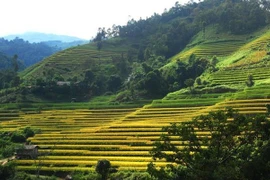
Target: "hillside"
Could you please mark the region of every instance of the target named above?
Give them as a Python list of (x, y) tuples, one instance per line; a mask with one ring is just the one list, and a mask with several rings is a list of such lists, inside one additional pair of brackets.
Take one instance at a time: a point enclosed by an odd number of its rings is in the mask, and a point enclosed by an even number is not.
[[(103, 71), (105, 75), (108, 73), (112, 74), (116, 72), (111, 62), (111, 58), (115, 56), (120, 57), (121, 55), (126, 56), (128, 47), (128, 44), (123, 43), (123, 45), (116, 40), (112, 42), (106, 42), (103, 47), (99, 52), (97, 49), (95, 44), (91, 44), (83, 45), (67, 49), (59, 52), (49, 57), (35, 65), (27, 69), (22, 73), (22, 77), (26, 79), (36, 78), (37, 77), (41, 77), (44, 72), (51, 70), (54, 74), (51, 76), (59, 76), (65, 80), (71, 79), (75, 78), (79, 80), (83, 80), (84, 76), (84, 72), (91, 69), (94, 71)], [(112, 72), (105, 72), (110, 70), (111, 68)]]
[[(105, 42), (101, 50), (97, 49), (96, 43), (89, 44), (71, 48), (57, 53), (53, 55), (41, 62), (27, 69), (21, 73), (21, 77), (29, 82), (39, 79), (39, 76), (45, 82), (44, 75), (49, 74), (50, 78), (63, 81), (84, 82), (88, 75), (91, 80), (97, 83), (101, 81), (108, 82), (111, 76), (117, 75), (122, 83), (133, 76), (138, 75), (146, 76), (148, 73), (143, 71), (151, 71), (153, 68), (146, 64), (143, 66), (139, 65), (131, 67), (131, 63), (127, 58), (133, 55), (131, 50), (136, 42), (132, 42), (122, 39), (112, 39)], [(159, 66), (162, 73), (161, 76), (167, 81), (174, 76), (180, 80), (183, 77), (178, 77), (173, 74), (177, 73), (179, 60), (184, 63), (188, 62), (191, 55), (195, 55), (197, 59), (207, 59), (211, 62), (214, 56), (217, 61), (215, 67), (207, 68), (200, 78), (202, 82), (208, 82), (208, 84), (197, 86), (202, 89), (204, 88), (222, 85), (229, 85), (224, 80), (224, 83), (212, 83), (213, 77), (218, 73), (222, 74), (223, 70), (228, 72), (228, 68), (232, 70), (236, 68), (248, 69), (249, 68), (263, 67), (267, 65), (269, 57), (268, 52), (268, 41), (270, 37), (268, 27), (259, 30), (251, 34), (241, 35), (221, 34), (213, 33), (217, 29), (210, 26), (205, 34), (206, 37), (202, 38), (200, 31), (192, 40), (183, 51), (169, 59), (169, 63), (162, 66), (162, 58)], [(256, 81), (256, 68), (253, 74), (251, 69), (243, 74), (242, 79), (242, 85), (237, 83), (229, 87), (232, 91), (245, 89), (245, 84), (248, 74), (252, 74)], [(103, 87), (103, 92), (106, 93), (106, 87)], [(130, 68), (125, 71), (122, 68)], [(195, 62), (194, 66), (198, 66)], [(115, 90), (112, 87), (112, 92)], [(121, 65), (120, 61), (123, 61)]]
[[(108, 29), (100, 28), (93, 43), (68, 49), (55, 54), (36, 65), (28, 69), (21, 74), (21, 78), (25, 80), (28, 85), (54, 84), (58, 81), (66, 81), (74, 85), (75, 89), (83, 89), (80, 94), (84, 94), (85, 99), (104, 94), (117, 94), (114, 101), (119, 102), (136, 100), (161, 98), (172, 92), (190, 86), (185, 81), (189, 79), (194, 81), (200, 76), (202, 81), (207, 82), (207, 79), (212, 72), (228, 68), (245, 67), (267, 61), (268, 55), (267, 41), (269, 37), (268, 28), (265, 23), (268, 18), (268, 13), (261, 3), (241, 1), (229, 2), (207, 0), (199, 3), (191, 3), (184, 5), (177, 4), (161, 15), (155, 14), (148, 19), (136, 21), (132, 19), (124, 26), (114, 26)], [(256, 17), (251, 12), (247, 14), (245, 8), (249, 8), (257, 12)], [(69, 87), (65, 90), (70, 94), (64, 97), (68, 98), (74, 95)], [(204, 83), (200, 88), (210, 86)], [(248, 19), (251, 23), (245, 24)]]
[[(7, 132), (20, 132), (26, 127), (40, 130), (38, 134), (26, 140), (39, 147), (40, 156), (36, 159), (16, 159), (17, 171), (65, 176), (74, 172), (78, 172), (82, 175), (95, 171), (98, 159), (108, 159), (112, 167), (121, 174), (130, 172), (133, 178), (137, 172), (144, 174), (152, 161), (159, 168), (162, 176), (162, 168), (169, 164), (176, 168), (178, 164), (171, 164), (170, 159), (156, 159), (148, 152), (161, 143), (170, 142), (176, 150), (182, 151), (190, 142), (179, 138), (179, 134), (171, 135), (164, 127), (191, 121), (194, 117), (229, 108), (233, 108), (253, 121), (259, 115), (269, 121), (270, 88), (269, 53), (270, 27), (265, 23), (269, 16), (268, 8), (256, 1), (228, 1), (207, 0), (197, 3), (190, 2), (186, 5), (176, 5), (161, 15), (154, 15), (148, 19), (136, 21), (132, 20), (125, 26), (114, 26), (110, 31), (100, 28), (95, 39), (91, 43), (70, 48), (56, 53), (19, 73), (13, 73), (20, 76), (18, 84), (11, 83), (10, 88), (0, 87), (0, 133), (9, 135)], [(192, 127), (195, 132), (195, 137), (201, 140), (197, 146), (206, 149), (212, 132), (222, 132), (217, 129), (201, 129)], [(253, 144), (244, 143), (242, 154), (245, 159), (247, 151), (254, 156), (258, 156), (250, 148)], [(227, 178), (227, 170), (238, 169), (237, 165), (230, 163), (222, 167), (222, 174)], [(266, 148), (265, 157), (269, 158), (269, 139), (257, 145)], [(210, 154), (206, 154), (203, 168), (208, 168)], [(166, 168), (166, 173), (182, 173), (181, 166), (174, 172)], [(249, 131), (242, 132), (233, 138), (240, 139)], [(228, 147), (230, 159), (236, 159), (233, 152)], [(256, 161), (254, 165), (260, 170), (263, 165)], [(270, 177), (267, 165), (265, 174)], [(269, 136), (269, 126), (264, 129)], [(219, 124), (225, 124), (222, 116)], [(226, 133), (220, 140), (227, 139)], [(247, 158), (242, 162), (251, 162)], [(189, 156), (195, 151), (188, 151)], [(183, 168), (188, 168), (184, 161)], [(213, 166), (220, 166), (215, 161)], [(172, 154), (171, 150), (163, 152)], [(170, 134), (168, 139), (163, 135)], [(244, 179), (240, 176), (234, 179)]]
[(2, 52), (11, 57), (15, 55), (17, 55), (26, 67), (30, 66), (36, 63), (60, 50), (60, 48), (58, 47), (51, 47), (47, 45), (44, 43), (29, 43), (29, 42), (19, 38), (16, 38), (10, 41), (3, 38), (0, 38), (0, 52)]
[(246, 65), (256, 63), (262, 59), (267, 55), (268, 50), (269, 30), (269, 26), (252, 33), (241, 35), (235, 35), (227, 33), (219, 33), (216, 26), (208, 26), (204, 32), (199, 32), (186, 47), (185, 49), (170, 59), (175, 62), (177, 59), (184, 60), (188, 60), (191, 54), (195, 55), (202, 58), (211, 58), (215, 55), (220, 61), (218, 66), (223, 67), (232, 66), (236, 67), (237, 66)]
[[(239, 1), (231, 2), (214, 1), (210, 0), (197, 3), (190, 3), (183, 5), (176, 3), (174, 7), (160, 15), (156, 14), (147, 19), (136, 21), (132, 19), (124, 26), (114, 26), (110, 29), (100, 28), (92, 43), (71, 48), (58, 52), (20, 73), (20, 77), (23, 81), (22, 86), (31, 86), (32, 88), (28, 93), (42, 99), (64, 101), (69, 101), (74, 98), (80, 101), (87, 101), (94, 97), (106, 94), (116, 96), (112, 101), (118, 103), (144, 99), (156, 99), (163, 98), (167, 94), (178, 90), (188, 92), (188, 88), (195, 93), (200, 93), (217, 86), (217, 90), (221, 84), (215, 84), (211, 82), (212, 73), (230, 68), (245, 68), (249, 66), (264, 66), (263, 63), (268, 61), (268, 48), (267, 41), (269, 37), (268, 28), (262, 19), (267, 20), (267, 12), (260, 3)], [(244, 90), (244, 85), (227, 86), (225, 92), (234, 92)], [(257, 13), (255, 17), (243, 10), (248, 7)], [(251, 23), (244, 24), (248, 17)], [(59, 82), (66, 86), (58, 86)], [(214, 15), (218, 19), (211, 19)], [(231, 26), (226, 26), (227, 21)]]

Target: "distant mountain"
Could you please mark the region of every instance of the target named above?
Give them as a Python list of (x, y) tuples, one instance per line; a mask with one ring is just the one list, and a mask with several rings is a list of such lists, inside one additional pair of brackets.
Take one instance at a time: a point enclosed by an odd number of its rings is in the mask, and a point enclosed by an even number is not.
[(58, 41), (67, 42), (82, 41), (86, 41), (85, 39), (81, 39), (81, 38), (64, 35), (49, 34), (37, 32), (25, 32), (27, 33), (19, 34), (9, 35), (2, 38), (9, 40), (12, 40), (16, 38), (16, 37), (26, 40), (24, 41), (29, 41), (31, 43), (35, 43), (47, 41)]
[(67, 42), (63, 42), (58, 40), (54, 41), (47, 41), (41, 42), (49, 46), (54, 48), (58, 48), (59, 50), (63, 50), (71, 47), (80, 45), (89, 43), (89, 41), (82, 40), (78, 41)]

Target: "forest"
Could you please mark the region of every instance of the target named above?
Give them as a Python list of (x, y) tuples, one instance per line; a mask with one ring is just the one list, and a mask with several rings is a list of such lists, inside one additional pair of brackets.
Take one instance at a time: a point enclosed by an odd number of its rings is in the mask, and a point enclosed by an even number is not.
[(6, 40), (2, 37), (0, 40), (0, 52), (1, 52), (11, 57), (15, 55), (17, 55), (24, 65), (26, 67), (27, 67), (36, 63), (40, 61), (46, 57), (51, 55), (60, 50), (58, 47), (51, 47), (47, 45), (44, 43), (29, 43), (29, 42), (19, 38), (15, 38), (14, 40)]

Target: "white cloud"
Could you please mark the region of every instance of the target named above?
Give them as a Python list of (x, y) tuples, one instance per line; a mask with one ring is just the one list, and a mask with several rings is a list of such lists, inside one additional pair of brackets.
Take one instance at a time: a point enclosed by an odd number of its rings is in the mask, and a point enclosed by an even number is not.
[[(130, 18), (138, 19), (141, 17), (143, 18), (151, 16), (154, 12), (158, 13), (162, 13), (165, 8), (169, 8), (173, 6), (177, 0), (109, 0), (2, 0), (0, 3), (1, 8), (0, 15), (1, 28), (0, 31), (0, 36), (17, 33), (21, 33), (29, 31), (34, 31), (59, 34), (70, 35), (88, 39), (96, 35), (98, 27), (110, 27), (114, 24), (119, 25), (125, 25)], [(178, 2), (182, 3), (186, 2), (186, 0)]]

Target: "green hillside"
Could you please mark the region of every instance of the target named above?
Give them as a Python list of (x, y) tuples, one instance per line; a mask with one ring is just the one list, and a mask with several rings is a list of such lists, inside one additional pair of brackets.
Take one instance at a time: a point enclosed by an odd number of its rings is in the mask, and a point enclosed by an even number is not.
[[(192, 88), (192, 90), (188, 88), (169, 93), (161, 100), (157, 100), (153, 101), (150, 107), (176, 107), (200, 105), (213, 105), (227, 100), (246, 99), (269, 98), (270, 94), (268, 88), (270, 80), (269, 67), (269, 62), (270, 58), (268, 54), (269, 50), (268, 43), (270, 36), (268, 27), (262, 29), (251, 34), (236, 36), (238, 35), (217, 34), (212, 31), (216, 28), (208, 27), (210, 29), (205, 34), (207, 40), (202, 41), (201, 31), (187, 47), (187, 48), (178, 54), (171, 58), (171, 62), (162, 68), (164, 72), (171, 71), (171, 68), (179, 61), (189, 61), (190, 55), (192, 54), (202, 58), (211, 58), (215, 57), (218, 60), (214, 68), (212, 67), (208, 69), (200, 76), (196, 80)], [(253, 83), (250, 87), (247, 83), (249, 80), (249, 76), (252, 80)], [(228, 40), (223, 39), (228, 37)]]
[[(163, 98), (167, 94), (184, 88), (191, 87), (195, 83), (187, 85), (186, 80), (192, 82), (199, 78), (201, 82), (197, 83), (198, 87), (195, 91), (215, 86), (215, 79), (212, 83), (212, 73), (230, 68), (239, 68), (251, 66), (264, 66), (268, 60), (268, 44), (269, 36), (267, 22), (269, 13), (260, 3), (241, 1), (216, 1), (208, 0), (197, 3), (189, 3), (185, 5), (176, 4), (172, 8), (161, 15), (155, 14), (149, 18), (136, 21), (132, 19), (124, 26), (114, 26), (110, 29), (100, 28), (92, 43), (67, 49), (49, 57), (20, 73), (22, 82), (21, 86), (29, 87), (20, 100), (35, 102), (49, 101), (68, 102), (72, 99), (79, 101), (88, 101), (94, 97), (104, 95), (116, 95), (111, 101), (118, 103), (144, 99), (150, 100)], [(242, 90), (245, 86), (230, 86), (228, 92)], [(248, 7), (251, 12), (245, 12)], [(217, 86), (223, 83), (216, 83)], [(256, 16), (252, 12), (257, 12)], [(0, 100), (4, 102), (9, 100)]]
[[(188, 141), (181, 139), (177, 133), (173, 135), (163, 127), (179, 124), (190, 123), (193, 118), (229, 108), (236, 110), (242, 115), (255, 121), (255, 115), (267, 116), (264, 119), (269, 120), (270, 91), (269, 50), (270, 30), (266, 23), (270, 16), (268, 9), (261, 1), (227, 1), (207, 0), (197, 3), (191, 2), (186, 5), (176, 5), (161, 15), (156, 14), (145, 20), (131, 20), (124, 26), (115, 26), (111, 29), (100, 28), (92, 43), (67, 49), (51, 56), (19, 73), (13, 72), (14, 76), (20, 75), (19, 81), (10, 88), (0, 87), (0, 134), (6, 138), (12, 132), (20, 133), (27, 127), (40, 130), (36, 135), (26, 140), (39, 146), (40, 156), (36, 159), (16, 159), (17, 170), (34, 174), (44, 174), (65, 175), (76, 172), (83, 176), (90, 172), (94, 174), (98, 159), (109, 159), (113, 170), (118, 170), (114, 179), (128, 178), (140, 179), (152, 161), (160, 171), (156, 171), (156, 176), (160, 175), (160, 179), (166, 179), (164, 175), (170, 175), (185, 172), (190, 167), (178, 157), (181, 165), (174, 163), (175, 159), (157, 159), (148, 152), (162, 143), (171, 143), (170, 150), (159, 153), (173, 155), (172, 151), (183, 151), (192, 140)], [(239, 155), (235, 158), (233, 150), (228, 153), (232, 163), (224, 165), (219, 173), (227, 178), (227, 171), (233, 172), (239, 169), (234, 160), (241, 157), (241, 164), (251, 162), (253, 157), (263, 157), (257, 147), (266, 147), (264, 156), (269, 158), (269, 138), (264, 142), (246, 143)], [(212, 138), (211, 133), (224, 131), (213, 128), (202, 130), (196, 127), (191, 127), (195, 133), (191, 138), (199, 138), (199, 144), (195, 145), (207, 150), (207, 144)], [(212, 170), (207, 170), (209, 162), (214, 168), (219, 165), (208, 161), (211, 154), (206, 154), (203, 169), (197, 168), (212, 175)], [(254, 130), (239, 133), (231, 139), (239, 140)], [(241, 172), (241, 176), (232, 179), (249, 179), (245, 173)], [(224, 134), (218, 141), (226, 140), (228, 134)], [(222, 121), (216, 124), (228, 125), (221, 116)], [(264, 132), (269, 136), (269, 125)], [(197, 150), (188, 151), (189, 157)], [(265, 174), (269, 175), (267, 164)], [(256, 125), (266, 125), (262, 121)], [(244, 167), (246, 171), (255, 169)], [(202, 175), (200, 179), (210, 179)], [(261, 136), (252, 139), (260, 140)], [(169, 134), (168, 140), (163, 138)], [(174, 167), (181, 168), (170, 171)], [(261, 164), (256, 161), (254, 166)], [(154, 178), (147, 174), (148, 179)], [(233, 120), (230, 116), (228, 123)], [(132, 173), (124, 177), (125, 173)], [(249, 152), (252, 156), (246, 157)], [(113, 179), (114, 173), (109, 176)]]
[(98, 69), (98, 71), (102, 71), (106, 74), (107, 73), (113, 74), (116, 71), (111, 67), (112, 61), (112, 57), (115, 56), (122, 56), (120, 55), (126, 56), (128, 47), (128, 44), (124, 43), (125, 44), (118, 43), (116, 39), (115, 41), (111, 42), (106, 42), (103, 48), (99, 51), (94, 43), (75, 47), (59, 52), (51, 56), (31, 67), (27, 69), (20, 74), (23, 79), (34, 79), (37, 77), (41, 77), (49, 71), (53, 73), (52, 77), (53, 76), (58, 76), (66, 80), (74, 78), (76, 76), (81, 81), (84, 77), (84, 72), (89, 69), (94, 69), (94, 70)]

